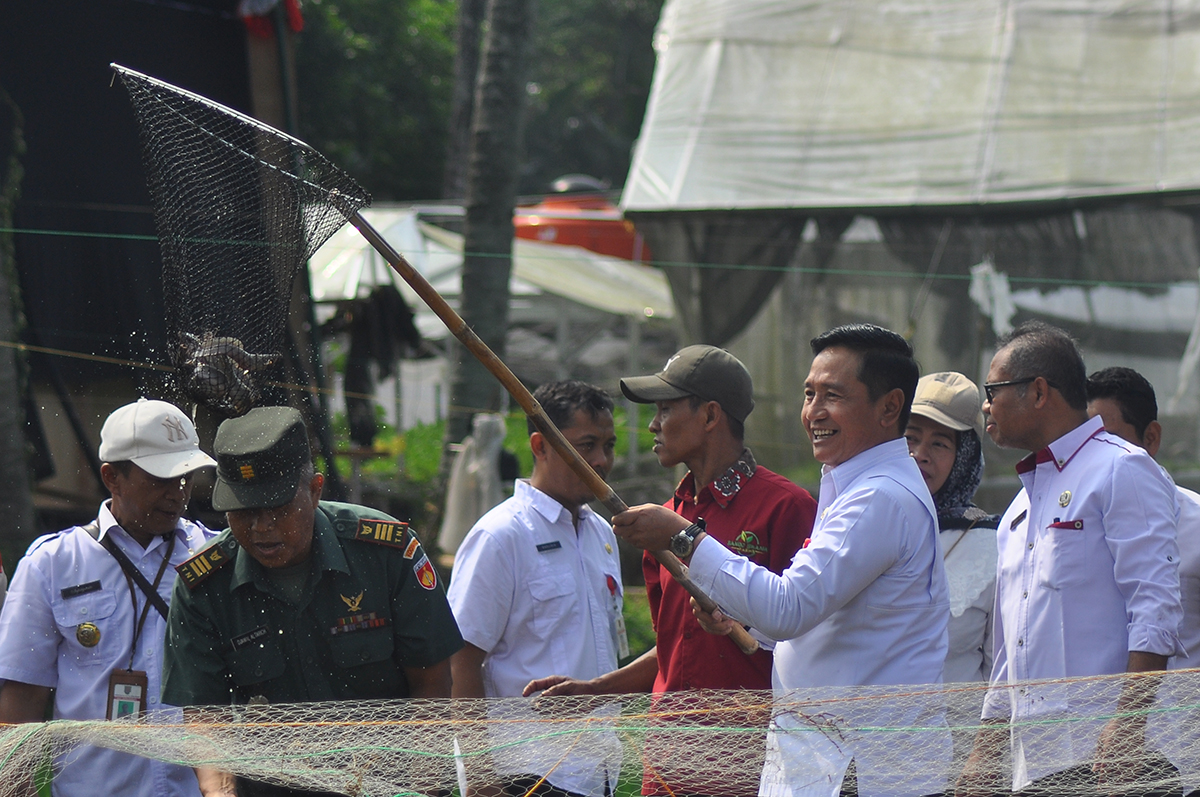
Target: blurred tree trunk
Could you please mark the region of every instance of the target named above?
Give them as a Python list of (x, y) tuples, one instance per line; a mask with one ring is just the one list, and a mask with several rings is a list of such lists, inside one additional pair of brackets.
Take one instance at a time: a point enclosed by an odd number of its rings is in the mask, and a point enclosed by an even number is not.
[(480, 45), (480, 30), (487, 6), (487, 0), (460, 0), (455, 39), (454, 79), (442, 191), (442, 199), (461, 199), (465, 196), (467, 169), (467, 158), (470, 146), (476, 81), (479, 71)]
[[(509, 282), (514, 231), (512, 217), (517, 195), (525, 89), (526, 62), (535, 0), (488, 0), (485, 32), (474, 109), (465, 201), (464, 254), (460, 315), (498, 356), (503, 357), (508, 318)], [(469, 432), (474, 413), (500, 409), (502, 388), (496, 380), (464, 347), (456, 346), (450, 393), (451, 406), (446, 433), (446, 443), (460, 442)]]
[[(6, 346), (0, 349), (0, 484), (5, 486), (0, 492), (0, 515), (5, 521), (0, 527), (0, 548), (11, 556), (22, 553), (36, 535), (29, 461), (24, 430), (25, 419), (22, 389), (28, 379), (27, 370), (21, 367), (19, 350)], [(6, 92), (0, 87), (0, 129), (8, 140), (0, 151), (9, 153), (6, 162), (0, 162), (0, 230), (12, 230), (14, 206), (19, 195), (23, 171), (21, 158), (25, 151), (22, 114)], [(22, 313), (12, 234), (0, 231), (0, 342), (17, 342)], [(6, 571), (11, 574), (17, 562), (13, 559), (6, 564)]]

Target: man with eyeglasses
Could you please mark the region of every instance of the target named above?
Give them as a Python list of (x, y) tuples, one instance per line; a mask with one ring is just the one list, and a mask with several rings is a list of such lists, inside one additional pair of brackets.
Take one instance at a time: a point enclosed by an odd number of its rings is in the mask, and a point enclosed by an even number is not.
[[(993, 669), (982, 715), (984, 724), (956, 787), (957, 795), (990, 795), (1011, 789), (1022, 793), (1163, 794), (1161, 773), (1147, 772), (1144, 738), (1146, 711), (1154, 702), (1156, 681), (1146, 678), (1125, 680), (1118, 695), (1109, 698), (1027, 681), (1165, 670), (1168, 657), (1179, 652), (1178, 627), (1181, 615), (1175, 530), (1178, 510), (1174, 484), (1143, 449), (1106, 432), (1101, 418), (1088, 418), (1086, 370), (1074, 340), (1060, 328), (1030, 321), (1000, 340), (984, 386), (986, 431), (999, 446), (1030, 451), (1016, 468), (1023, 486), (999, 522)], [(1012, 744), (1012, 783), (1002, 782), (1001, 762), (1005, 740)], [(1089, 717), (1117, 716), (1106, 723)]]

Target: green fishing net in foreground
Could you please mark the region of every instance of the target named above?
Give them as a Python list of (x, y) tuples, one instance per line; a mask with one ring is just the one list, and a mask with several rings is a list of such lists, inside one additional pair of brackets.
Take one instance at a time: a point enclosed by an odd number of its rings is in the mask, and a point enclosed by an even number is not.
[(972, 784), (999, 793), (1013, 788), (1058, 795), (1189, 790), (1200, 786), (1200, 669), (1145, 676), (1117, 676), (1024, 683), (992, 691), (989, 701), (1016, 710), (1012, 724), (984, 725), (978, 719), (988, 690), (985, 685), (937, 685), (804, 689), (777, 695), (756, 691), (709, 691), (648, 695), (535, 699), (421, 700), (242, 706), (154, 713), (133, 721), (65, 721), (0, 727), (0, 796), (16, 795), (50, 757), (59, 768), (72, 766), (74, 754), (87, 744), (190, 766), (213, 766), (252, 779), (296, 788), (375, 797), (424, 794), (491, 783), (513, 774), (547, 775), (551, 781), (605, 774), (609, 782), (643, 784), (649, 793), (808, 795), (836, 796), (844, 780), (855, 781), (860, 795), (921, 795), (954, 792), (981, 727), (996, 755), (971, 761)]

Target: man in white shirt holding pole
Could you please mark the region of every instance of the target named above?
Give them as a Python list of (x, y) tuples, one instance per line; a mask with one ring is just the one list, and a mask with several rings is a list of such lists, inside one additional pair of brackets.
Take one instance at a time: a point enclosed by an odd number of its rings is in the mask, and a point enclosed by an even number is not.
[[(796, 688), (941, 683), (946, 650), (949, 601), (932, 498), (903, 438), (919, 374), (910, 345), (898, 334), (869, 324), (853, 324), (830, 330), (812, 341), (814, 359), (806, 381), (802, 420), (823, 469), (817, 519), (809, 545), (798, 552), (782, 576), (747, 561), (668, 510), (655, 505), (639, 506), (613, 518), (618, 536), (648, 551), (669, 547), (690, 563), (692, 579), (718, 602), (727, 616), (748, 624), (761, 635), (777, 641), (772, 682), (777, 693)], [(789, 718), (776, 717), (759, 794), (775, 797), (837, 792), (852, 759), (856, 763), (858, 795), (918, 795), (942, 792), (950, 738), (910, 750), (901, 777), (894, 759), (882, 763), (886, 745), (856, 746), (854, 733), (840, 746), (818, 733), (789, 733)], [(897, 708), (871, 724), (896, 728), (938, 725), (935, 707)], [(697, 615), (707, 627), (721, 628), (721, 618)], [(892, 733), (893, 749), (904, 748), (903, 733)]]

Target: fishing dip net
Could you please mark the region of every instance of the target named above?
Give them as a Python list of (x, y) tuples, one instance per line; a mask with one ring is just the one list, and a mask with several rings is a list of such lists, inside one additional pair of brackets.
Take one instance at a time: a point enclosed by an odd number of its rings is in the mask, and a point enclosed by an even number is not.
[[(377, 701), (228, 707), (151, 714), (136, 720), (54, 722), (0, 727), (0, 797), (14, 795), (51, 758), (59, 769), (78, 764), (89, 744), (188, 766), (210, 766), (270, 784), (360, 796), (431, 795), (492, 784), (518, 773), (554, 781), (592, 774), (620, 795), (652, 794), (799, 795), (833, 797), (854, 787), (860, 795), (918, 795), (953, 792), (976, 735), (986, 686), (979, 684), (803, 689), (776, 695), (760, 691), (705, 691), (647, 695), (526, 699)], [(1014, 785), (1030, 795), (1184, 793), (1200, 785), (1200, 669), (1149, 676), (1155, 697), (1131, 712), (1117, 709), (1117, 700), (1131, 679), (1118, 676), (1021, 683), (1000, 691), (1032, 699), (1040, 708), (999, 729), (1006, 739), (996, 763), (994, 793), (1007, 793)], [(1104, 727), (1119, 724), (1121, 740), (1101, 762), (1113, 780), (1100, 785), (1093, 771), (1097, 741)], [(1030, 771), (1054, 773), (1030, 784), (1013, 772), (1009, 737)]]
[(310, 257), (348, 218), (371, 201), (369, 196), (356, 182), (307, 144), (222, 105), (114, 63), (113, 67), (128, 91), (137, 116), (163, 262), (164, 298), (172, 364), (177, 368), (177, 387), (191, 400), (229, 417), (243, 414), (262, 400), (263, 385), (283, 361), (287, 317), (296, 275)]

